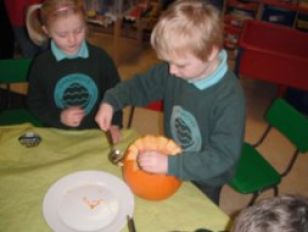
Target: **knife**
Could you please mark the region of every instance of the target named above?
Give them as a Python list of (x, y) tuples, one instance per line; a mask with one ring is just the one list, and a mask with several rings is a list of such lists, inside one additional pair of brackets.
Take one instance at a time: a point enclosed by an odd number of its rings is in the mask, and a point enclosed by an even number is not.
[(129, 232), (137, 232), (136, 229), (134, 221), (134, 219), (128, 215), (127, 216), (127, 223)]

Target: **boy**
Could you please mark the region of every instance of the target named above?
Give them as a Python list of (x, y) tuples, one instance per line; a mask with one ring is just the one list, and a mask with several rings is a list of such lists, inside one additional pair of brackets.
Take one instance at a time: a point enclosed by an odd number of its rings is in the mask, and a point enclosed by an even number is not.
[(292, 195), (284, 195), (280, 196), (266, 199), (259, 202), (254, 205), (243, 210), (236, 219), (235, 223), (231, 231), (238, 232), (308, 232), (308, 199), (304, 197)]
[(153, 30), (151, 37), (151, 43), (162, 63), (156, 65), (145, 74), (137, 76), (131, 80), (118, 85), (106, 93), (96, 117), (96, 121), (102, 130), (108, 130), (113, 113), (130, 104), (137, 106), (142, 106), (154, 101), (162, 99), (164, 103), (164, 127), (165, 135), (181, 145), (183, 152), (176, 156), (165, 156), (153, 151), (143, 152), (138, 158), (139, 165), (146, 171), (154, 173), (165, 173), (176, 176), (181, 179), (192, 181), (211, 199), (217, 204), (219, 203), (219, 196), (222, 186), (232, 178), (241, 152), (244, 130), (245, 113), (243, 92), (237, 78), (228, 68), (226, 52), (221, 49), (223, 37), (221, 19), (215, 7), (202, 0), (179, 0), (172, 4), (162, 15), (159, 21)]

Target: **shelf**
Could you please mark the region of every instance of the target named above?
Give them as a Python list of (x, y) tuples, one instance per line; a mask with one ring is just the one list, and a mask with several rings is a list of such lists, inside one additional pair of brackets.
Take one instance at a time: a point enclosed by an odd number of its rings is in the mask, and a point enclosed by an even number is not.
[(305, 3), (299, 3), (298, 6), (298, 11), (299, 13), (308, 14), (308, 3), (303, 4)]
[(287, 2), (289, 1), (275, 0), (261, 0), (263, 4), (272, 6), (281, 8), (286, 10), (297, 11), (298, 7), (298, 4), (297, 3)]
[(224, 47), (230, 50), (234, 50), (237, 49), (239, 40), (242, 30), (241, 28), (235, 27), (229, 25), (225, 25), (224, 30)]
[(257, 11), (259, 6), (259, 2), (252, 1), (250, 2), (245, 2), (238, 0), (226, 0), (228, 1), (227, 3), (227, 7), (233, 7), (239, 9), (250, 11)]
[(241, 28), (244, 26), (245, 21), (252, 19), (254, 18), (251, 16), (246, 16), (231, 14), (229, 14), (224, 16), (224, 21), (225, 25), (232, 26), (236, 27)]
[(225, 35), (224, 44), (225, 48), (237, 50), (238, 48), (238, 39), (240, 38), (243, 27), (248, 20), (256, 20), (268, 22), (275, 24), (279, 24), (284, 25), (287, 27), (292, 27), (304, 31), (308, 31), (308, 0), (225, 0), (224, 9), (223, 16), (224, 14), (224, 25)]

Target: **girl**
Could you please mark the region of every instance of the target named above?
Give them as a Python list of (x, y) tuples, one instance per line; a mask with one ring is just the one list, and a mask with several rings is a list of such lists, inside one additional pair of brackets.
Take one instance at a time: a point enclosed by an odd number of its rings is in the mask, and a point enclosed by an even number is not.
[[(114, 86), (120, 79), (116, 68), (112, 60), (107, 53), (99, 48), (92, 45), (85, 41), (87, 26), (86, 28), (85, 14), (82, 2), (78, 0), (46, 0), (40, 5), (35, 5), (30, 8), (28, 12), (27, 26), (30, 34), (37, 44), (42, 44), (50, 38), (50, 50), (42, 54), (35, 58), (29, 76), (29, 92), (27, 101), (31, 111), (47, 126), (59, 128), (74, 128), (78, 129), (97, 128), (94, 118), (99, 105), (106, 90)], [(120, 138), (120, 128), (122, 125), (122, 111), (113, 116), (112, 126), (110, 130), (114, 142), (118, 142)]]

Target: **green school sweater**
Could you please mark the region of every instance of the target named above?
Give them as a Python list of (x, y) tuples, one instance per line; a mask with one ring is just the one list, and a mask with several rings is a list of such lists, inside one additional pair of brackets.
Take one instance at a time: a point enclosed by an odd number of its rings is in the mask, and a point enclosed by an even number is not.
[[(29, 77), (29, 88), (27, 102), (30, 109), (46, 126), (65, 129), (69, 128), (60, 122), (60, 114), (63, 109), (72, 106), (80, 106), (85, 110), (86, 114), (79, 127), (74, 129), (80, 129), (99, 128), (94, 120), (96, 113), (106, 90), (116, 85), (120, 80), (117, 70), (110, 56), (100, 48), (88, 44), (89, 58), (82, 58), (66, 59), (59, 61), (56, 60), (52, 52), (48, 51), (35, 58), (31, 67)], [(120, 111), (114, 115), (113, 124), (122, 126), (122, 112)]]
[(164, 131), (166, 136), (181, 145), (183, 152), (176, 156), (168, 156), (168, 174), (176, 176), (183, 180), (191, 180), (202, 183), (215, 186), (222, 185), (233, 177), (235, 168), (240, 156), (244, 136), (245, 116), (245, 108), (244, 95), (238, 79), (229, 69), (219, 82), (207, 88), (201, 90), (191, 83), (185, 80), (169, 75), (168, 64), (162, 63), (156, 65), (145, 74), (135, 76), (133, 79), (119, 84), (114, 88), (107, 91), (103, 101), (110, 103), (116, 111), (121, 109), (128, 105), (143, 106), (153, 101), (162, 99), (164, 103)]

